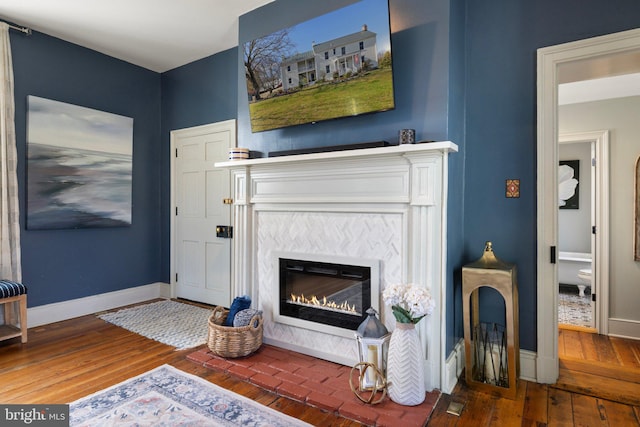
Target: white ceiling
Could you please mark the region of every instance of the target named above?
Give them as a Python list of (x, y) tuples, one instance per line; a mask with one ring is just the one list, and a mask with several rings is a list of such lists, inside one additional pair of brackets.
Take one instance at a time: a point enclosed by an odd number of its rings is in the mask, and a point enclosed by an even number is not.
[(589, 102), (598, 100), (609, 99), (640, 95), (640, 51), (635, 50), (610, 53), (597, 57), (563, 63), (558, 67), (558, 79), (559, 83), (558, 99), (559, 105)]
[(274, 0), (55, 0), (0, 0), (0, 19), (86, 47), (157, 72), (163, 72), (228, 49), (238, 45), (238, 17)]
[(599, 100), (636, 96), (640, 96), (640, 73), (631, 74), (593, 79), (560, 84), (558, 90), (558, 104), (562, 105), (589, 102)]

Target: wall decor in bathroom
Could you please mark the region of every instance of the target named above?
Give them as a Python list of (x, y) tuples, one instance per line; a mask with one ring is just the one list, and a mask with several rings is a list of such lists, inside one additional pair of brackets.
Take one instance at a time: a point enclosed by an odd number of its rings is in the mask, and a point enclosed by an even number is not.
[(559, 163), (558, 182), (559, 188), (559, 209), (579, 209), (579, 160), (561, 160)]
[(634, 233), (634, 261), (640, 261), (640, 157), (637, 158), (635, 165), (635, 190), (634, 205), (635, 209), (634, 222), (635, 226)]

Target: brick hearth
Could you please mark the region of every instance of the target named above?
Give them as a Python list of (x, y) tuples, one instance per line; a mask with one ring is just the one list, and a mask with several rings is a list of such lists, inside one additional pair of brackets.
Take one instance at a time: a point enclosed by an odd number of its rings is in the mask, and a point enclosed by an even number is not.
[(186, 356), (191, 361), (212, 369), (228, 373), (275, 393), (371, 426), (398, 426), (409, 427), (425, 425), (440, 395), (438, 390), (427, 393), (425, 402), (415, 407), (398, 405), (386, 397), (382, 403), (375, 405), (368, 405), (361, 402), (354, 396), (349, 384), (350, 367), (318, 359), (302, 354), (264, 344), (258, 351), (249, 356), (235, 359), (225, 359), (213, 354), (205, 347)]

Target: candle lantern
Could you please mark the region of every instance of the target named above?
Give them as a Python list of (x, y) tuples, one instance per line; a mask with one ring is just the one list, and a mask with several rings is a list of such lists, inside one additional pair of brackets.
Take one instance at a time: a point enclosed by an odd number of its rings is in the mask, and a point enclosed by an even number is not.
[[(469, 387), (493, 393), (506, 398), (515, 399), (520, 368), (519, 346), (517, 269), (515, 264), (504, 262), (495, 256), (491, 242), (486, 242), (483, 256), (477, 261), (462, 268), (463, 311), (466, 372), (466, 381)], [(505, 306), (503, 324), (483, 321), (480, 311), (479, 292), (482, 287), (490, 288), (498, 292)]]
[(376, 309), (370, 308), (366, 312), (368, 315), (358, 328), (355, 334), (358, 347), (360, 376), (359, 386), (361, 391), (367, 390), (372, 391), (379, 390), (386, 387), (386, 368), (388, 347), (390, 338), (390, 334), (385, 326), (376, 316)]

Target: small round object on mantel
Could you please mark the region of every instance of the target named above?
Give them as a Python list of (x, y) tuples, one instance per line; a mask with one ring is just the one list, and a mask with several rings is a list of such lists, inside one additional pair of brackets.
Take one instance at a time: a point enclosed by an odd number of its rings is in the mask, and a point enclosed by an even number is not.
[(235, 147), (229, 149), (229, 160), (241, 160), (248, 159), (249, 157), (249, 149), (247, 148)]

